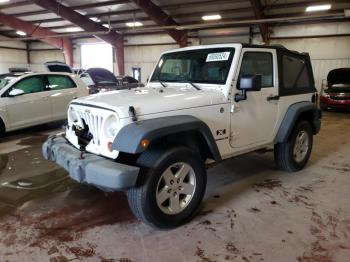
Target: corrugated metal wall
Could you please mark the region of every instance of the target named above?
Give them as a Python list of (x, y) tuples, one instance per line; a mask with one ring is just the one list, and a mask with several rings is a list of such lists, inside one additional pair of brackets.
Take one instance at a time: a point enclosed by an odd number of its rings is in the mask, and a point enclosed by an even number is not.
[[(345, 67), (350, 67), (350, 36), (341, 36), (337, 37), (321, 37), (309, 38), (295, 39), (275, 40), (271, 41), (271, 44), (281, 44), (290, 49), (302, 52), (309, 52), (311, 59), (317, 88), (320, 89), (322, 84), (322, 80), (326, 78), (329, 71), (336, 68)], [(350, 22), (345, 22), (343, 23), (334, 23), (319, 25), (286, 26), (274, 28), (274, 32), (273, 36), (281, 37), (286, 36), (315, 35), (337, 34), (350, 33)]]
[[(26, 51), (24, 50), (15, 50), (4, 48), (0, 48), (0, 74), (3, 73), (8, 73), (8, 69), (11, 67), (28, 67), (27, 62)], [(0, 41), (0, 46), (8, 47), (25, 48), (25, 44), (20, 42), (8, 42)]]

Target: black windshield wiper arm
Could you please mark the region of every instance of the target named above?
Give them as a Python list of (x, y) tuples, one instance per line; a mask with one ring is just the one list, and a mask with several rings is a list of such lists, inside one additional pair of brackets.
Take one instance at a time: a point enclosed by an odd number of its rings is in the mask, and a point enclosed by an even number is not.
[(200, 88), (192, 82), (190, 81), (188, 81), (189, 85), (190, 83), (192, 87), (193, 86), (195, 89), (200, 90), (202, 89)]
[[(155, 81), (160, 83), (163, 87), (167, 87), (166, 83), (165, 85), (161, 80), (158, 79), (155, 79)], [(151, 80), (151, 82), (152, 82), (152, 81)]]

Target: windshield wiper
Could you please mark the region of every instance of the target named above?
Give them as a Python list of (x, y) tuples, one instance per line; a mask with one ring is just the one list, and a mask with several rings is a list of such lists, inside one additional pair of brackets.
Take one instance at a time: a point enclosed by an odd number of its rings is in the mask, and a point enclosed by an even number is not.
[(193, 86), (196, 90), (201, 90), (201, 88), (200, 88), (192, 82), (190, 81), (188, 81), (189, 85), (190, 83), (192, 87)]
[[(168, 86), (161, 81), (162, 80), (156, 79), (153, 81), (158, 82), (164, 87), (166, 87)], [(152, 79), (151, 82), (153, 82)]]

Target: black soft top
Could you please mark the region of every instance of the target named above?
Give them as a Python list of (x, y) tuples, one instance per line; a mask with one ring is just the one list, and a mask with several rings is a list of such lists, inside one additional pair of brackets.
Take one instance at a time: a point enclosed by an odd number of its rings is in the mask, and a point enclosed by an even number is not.
[(294, 55), (295, 56), (299, 56), (305, 59), (309, 59), (309, 54), (304, 52), (301, 53), (301, 52), (296, 51), (287, 49), (287, 48), (282, 45), (263, 45), (251, 44), (243, 43), (242, 46), (246, 48), (261, 48), (274, 49), (278, 51), (286, 53), (290, 53)]

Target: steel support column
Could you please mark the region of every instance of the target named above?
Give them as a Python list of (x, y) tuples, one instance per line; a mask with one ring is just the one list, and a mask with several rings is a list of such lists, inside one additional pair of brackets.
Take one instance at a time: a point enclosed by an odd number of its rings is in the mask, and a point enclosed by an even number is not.
[(104, 32), (106, 33), (94, 36), (112, 45), (115, 49), (117, 54), (116, 57), (118, 66), (119, 74), (124, 74), (124, 50), (123, 35), (120, 34), (112, 30), (110, 31), (99, 23), (93, 21), (89, 18), (77, 12), (71, 8), (64, 5), (54, 0), (30, 0), (34, 3), (43, 8), (48, 10), (69, 21), (80, 27), (88, 32)]

